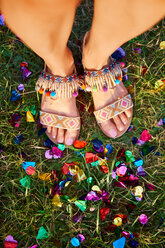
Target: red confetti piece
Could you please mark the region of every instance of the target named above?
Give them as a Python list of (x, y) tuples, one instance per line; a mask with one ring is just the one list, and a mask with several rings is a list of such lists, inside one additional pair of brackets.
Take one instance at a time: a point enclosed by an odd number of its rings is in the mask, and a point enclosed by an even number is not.
[(19, 245), (16, 243), (14, 243), (10, 241), (5, 241), (4, 248), (15, 248)]
[(35, 168), (32, 166), (28, 166), (26, 170), (26, 173), (29, 175), (34, 175), (35, 173)]
[(100, 167), (100, 171), (106, 174), (107, 173), (109, 172), (109, 168), (105, 165), (103, 165)]
[(104, 231), (116, 231), (114, 230), (118, 227), (115, 225), (110, 225), (104, 229), (106, 230)]
[(89, 163), (96, 162), (98, 159), (97, 155), (92, 153), (85, 153), (86, 163)]
[(83, 140), (84, 141), (75, 140), (73, 144), (75, 148), (79, 149), (84, 148), (87, 144), (87, 142)]
[(61, 169), (61, 171), (63, 175), (67, 175), (69, 173), (69, 169), (67, 165), (65, 163)]
[(145, 75), (147, 71), (147, 67), (146, 66), (142, 66), (141, 71), (141, 75), (144, 76)]
[(148, 130), (144, 130), (141, 135), (140, 138), (140, 140), (145, 141), (145, 142), (150, 140), (152, 137), (149, 132)]
[(102, 221), (105, 220), (106, 217), (109, 213), (109, 208), (104, 207), (106, 208), (101, 208), (99, 212), (100, 214), (100, 218)]
[(120, 157), (125, 158), (125, 149), (120, 149), (117, 155), (117, 158), (122, 158)]
[(126, 187), (124, 183), (122, 182), (114, 182), (114, 187), (118, 187), (123, 188), (125, 189)]
[(67, 175), (69, 172), (69, 168), (70, 166), (74, 166), (77, 165), (73, 162), (69, 163), (64, 163), (63, 168), (62, 166), (61, 171), (63, 175)]
[(156, 190), (156, 186), (153, 185), (149, 183), (148, 182), (147, 186), (149, 189), (150, 190)]

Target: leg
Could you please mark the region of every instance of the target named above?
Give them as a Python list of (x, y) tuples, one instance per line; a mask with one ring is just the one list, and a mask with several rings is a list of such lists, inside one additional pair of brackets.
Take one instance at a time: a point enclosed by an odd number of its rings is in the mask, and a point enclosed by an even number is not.
[[(119, 47), (124, 43), (133, 38), (139, 35), (144, 32), (158, 22), (164, 16), (165, 12), (165, 2), (161, 0), (103, 0), (94, 0), (94, 15), (91, 29), (88, 37), (84, 46), (83, 53), (83, 62), (84, 68), (93, 70), (100, 69), (107, 64), (108, 57)], [(127, 90), (121, 82), (114, 90), (108, 90), (108, 92), (92, 92), (95, 107), (95, 111), (110, 104), (118, 99), (128, 94)], [(131, 116), (131, 110), (128, 110), (118, 116), (114, 117), (113, 120), (107, 121), (100, 125), (102, 129), (105, 134), (110, 137), (115, 137), (117, 134), (117, 130), (122, 131), (127, 122), (127, 118)]]
[[(74, 20), (75, 12), (80, 0), (23, 0), (0, 0), (1, 10), (5, 17), (5, 20), (9, 27), (36, 53), (43, 59), (52, 73), (61, 76), (65, 76), (73, 73), (74, 65), (74, 60), (71, 51), (67, 47), (68, 38), (69, 38)], [(60, 114), (65, 114), (68, 116), (77, 116), (78, 112), (75, 99), (67, 99), (62, 102), (59, 98), (56, 100), (55, 104), (51, 102), (48, 99), (43, 102), (41, 107), (44, 111), (48, 111)], [(62, 143), (68, 141), (68, 145), (73, 142), (77, 135), (77, 131), (70, 133), (62, 129), (52, 128), (48, 127), (48, 131), (53, 136), (53, 141), (57, 140)]]
[(94, 15), (92, 25), (88, 42), (84, 50), (84, 55), (83, 62), (88, 69), (101, 69), (105, 65), (110, 54), (112, 54), (116, 49), (129, 40), (137, 36), (146, 31), (154, 25), (164, 17), (165, 13), (165, 1), (163, 0), (104, 0), (100, 1), (98, 0), (94, 0)]

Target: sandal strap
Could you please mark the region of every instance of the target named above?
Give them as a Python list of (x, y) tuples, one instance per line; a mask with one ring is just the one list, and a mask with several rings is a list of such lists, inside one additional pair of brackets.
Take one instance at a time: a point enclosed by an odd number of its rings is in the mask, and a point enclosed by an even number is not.
[(113, 88), (122, 81), (122, 71), (121, 66), (119, 63), (115, 62), (115, 60), (110, 57), (109, 58), (108, 66), (104, 67), (103, 69), (94, 71), (87, 70), (83, 73), (85, 74), (86, 91), (97, 91), (101, 90), (106, 91), (107, 89), (111, 89)]
[(65, 129), (78, 130), (80, 129), (80, 117), (70, 117), (62, 116), (55, 114), (49, 113), (42, 111), (40, 111), (40, 120), (41, 124), (48, 126), (59, 128)]
[(36, 91), (37, 91), (42, 94), (44, 93), (48, 93), (46, 94), (57, 98), (68, 98), (75, 97), (79, 94), (77, 93), (80, 85), (80, 80), (81, 80), (77, 73), (75, 73), (69, 76), (63, 77), (54, 75), (45, 71), (43, 71), (39, 77), (36, 84)]
[(128, 94), (128, 95), (114, 102), (114, 103), (107, 106), (99, 110), (95, 111), (94, 112), (95, 117), (98, 123), (101, 123), (110, 119), (133, 107), (133, 103), (131, 97), (132, 96)]

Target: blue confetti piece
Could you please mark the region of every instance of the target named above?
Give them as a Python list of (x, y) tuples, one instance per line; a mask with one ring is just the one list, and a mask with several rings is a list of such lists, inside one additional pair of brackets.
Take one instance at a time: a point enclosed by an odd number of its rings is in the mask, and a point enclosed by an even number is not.
[(10, 100), (11, 102), (18, 101), (16, 100), (20, 99), (21, 96), (19, 94), (15, 89), (13, 92), (12, 90), (12, 94)]
[(38, 137), (39, 137), (46, 132), (47, 128), (41, 128), (38, 132)]
[(23, 168), (26, 172), (26, 169), (30, 166), (35, 167), (35, 162), (23, 162), (22, 165)]
[(49, 147), (47, 148), (51, 148), (55, 145), (54, 144), (48, 137), (44, 142), (44, 146)]
[(135, 137), (133, 137), (131, 141), (133, 145), (137, 144), (138, 139)]
[(19, 135), (15, 137), (14, 144), (20, 144), (22, 142), (23, 136), (21, 135)]
[(80, 243), (79, 239), (78, 239), (74, 237), (71, 239), (71, 243), (74, 247), (78, 247), (80, 244)]
[(134, 165), (138, 167), (143, 165), (143, 160), (142, 159), (138, 159), (134, 161)]
[(107, 153), (108, 155), (112, 153), (113, 152), (113, 148), (111, 144), (107, 144), (106, 147), (108, 151)]
[(119, 60), (123, 58), (124, 56), (125, 58), (125, 51), (120, 47), (110, 56), (116, 60)]
[(113, 242), (113, 248), (124, 248), (126, 240), (126, 238), (124, 237), (121, 238)]

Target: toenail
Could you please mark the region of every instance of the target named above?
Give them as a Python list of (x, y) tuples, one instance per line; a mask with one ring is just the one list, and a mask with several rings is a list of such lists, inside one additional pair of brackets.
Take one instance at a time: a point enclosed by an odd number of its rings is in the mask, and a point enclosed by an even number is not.
[(115, 137), (117, 136), (117, 131), (114, 129), (110, 129), (109, 134), (110, 136), (114, 138)]
[(124, 130), (124, 126), (122, 126), (118, 127), (119, 130), (122, 131)]
[(123, 123), (126, 124), (127, 122), (127, 120), (124, 120)]
[(51, 136), (53, 137), (54, 140), (55, 138), (55, 136)]
[(51, 133), (51, 130), (48, 130), (48, 133)]
[(73, 143), (73, 139), (67, 139), (66, 141), (66, 145), (72, 145)]
[(129, 112), (127, 113), (128, 117), (131, 117), (131, 113)]
[(63, 140), (58, 140), (58, 143), (63, 143)]

